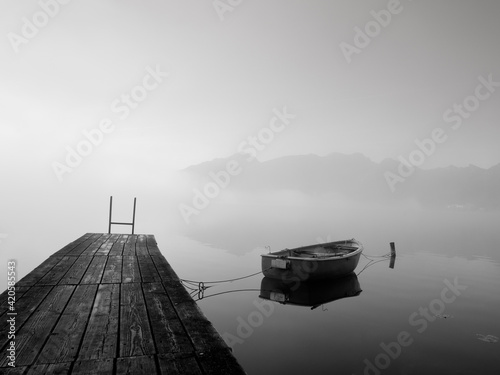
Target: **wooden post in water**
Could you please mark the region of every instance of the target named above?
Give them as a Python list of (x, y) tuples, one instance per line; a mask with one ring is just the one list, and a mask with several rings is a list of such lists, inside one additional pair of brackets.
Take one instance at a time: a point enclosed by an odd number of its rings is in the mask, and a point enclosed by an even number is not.
[(392, 269), (394, 268), (396, 255), (395, 244), (394, 242), (390, 242), (391, 254), (390, 262), (390, 266), (388, 266)]

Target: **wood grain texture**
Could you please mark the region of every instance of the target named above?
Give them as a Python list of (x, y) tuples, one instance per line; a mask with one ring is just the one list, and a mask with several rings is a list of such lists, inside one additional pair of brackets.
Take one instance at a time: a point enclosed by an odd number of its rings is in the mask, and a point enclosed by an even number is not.
[[(0, 320), (4, 320), (4, 317), (9, 310), (9, 290), (7, 289), (1, 294), (0, 295)], [(31, 287), (15, 286), (14, 295), (11, 296), (14, 297), (14, 301), (17, 303), (22, 297), (30, 288)]]
[(77, 257), (75, 261), (70, 268), (63, 277), (59, 280), (58, 284), (79, 284), (82, 278), (90, 264), (93, 258), (88, 256), (81, 256)]
[(161, 278), (157, 270), (153, 261), (149, 255), (144, 256), (137, 256), (139, 268), (141, 275), (141, 279), (143, 283), (161, 282)]
[(101, 284), (98, 289), (84, 337), (79, 353), (79, 359), (91, 359), (116, 358), (118, 339), (119, 315), (119, 302), (120, 284)]
[(122, 258), (122, 283), (141, 282), (141, 277), (139, 267), (138, 260), (136, 256), (129, 256), (131, 255), (125, 256), (125, 254)]
[[(33, 287), (28, 290), (19, 301), (16, 302), (15, 309), (17, 313), (15, 317), (16, 329), (18, 331), (38, 307), (53, 287), (49, 286), (44, 286), (42, 287)], [(0, 322), (0, 332), (7, 332), (9, 328), (9, 324), (7, 319), (2, 319)], [(3, 346), (9, 341), (7, 335), (0, 335), (0, 345)], [(6, 309), (4, 313), (8, 313)], [(7, 318), (7, 315), (4, 316)]]
[(129, 235), (126, 242), (125, 243), (123, 251), (123, 256), (134, 256), (136, 255), (135, 250), (135, 246), (137, 238), (137, 236), (131, 235)]
[(123, 258), (121, 255), (109, 256), (105, 267), (101, 281), (102, 284), (109, 283), (120, 283), (122, 279), (122, 266)]
[(65, 275), (78, 258), (70, 256), (65, 256), (60, 258), (56, 265), (40, 279), (37, 283), (37, 285), (56, 285)]
[(52, 255), (55, 256), (63, 256), (67, 255), (83, 243), (89, 239), (92, 235), (91, 233), (86, 233), (79, 238), (75, 240), (67, 245), (66, 245), (61, 249)]
[[(9, 367), (6, 352), (10, 344), (7, 334), (0, 336), (0, 374), (186, 374), (245, 374), (222, 339), (183, 286), (178, 277), (160, 251), (153, 235), (139, 235), (86, 233), (52, 255), (16, 284), (15, 322), (16, 368)], [(10, 330), (8, 295), (6, 291), (0, 295), (0, 332), (6, 332)]]
[(165, 375), (203, 375), (195, 356), (191, 354), (172, 355), (170, 354), (162, 354), (158, 356), (159, 362), (160, 374)]
[(109, 359), (93, 360), (84, 360), (76, 361), (73, 368), (71, 375), (102, 375), (113, 374), (114, 364), (114, 360), (110, 358)]
[(119, 239), (114, 243), (108, 255), (109, 256), (119, 256), (123, 255), (123, 250), (128, 238), (128, 235), (120, 235)]
[(83, 284), (95, 284), (100, 283), (104, 270), (108, 258), (103, 256), (95, 256), (92, 260), (85, 273), (80, 283)]
[(53, 268), (56, 266), (63, 257), (61, 256), (51, 256), (43, 262), (27, 275), (17, 282), (15, 286), (32, 286), (36, 284)]
[(163, 353), (189, 353), (193, 351), (193, 346), (182, 324), (179, 320), (176, 311), (164, 289), (161, 283), (150, 283), (143, 286), (146, 303), (150, 318), (155, 342), (158, 352)]
[(158, 373), (155, 362), (155, 358), (152, 356), (141, 356), (137, 357), (132, 357), (118, 358), (117, 363), (116, 374), (119, 375), (148, 374)]
[(141, 283), (125, 283), (121, 285), (120, 312), (120, 356), (125, 357), (146, 355), (155, 353), (155, 349), (149, 319), (144, 300)]
[(71, 363), (57, 363), (55, 364), (45, 364), (32, 366), (27, 373), (27, 375), (44, 375), (48, 374), (59, 375), (63, 375), (70, 374)]
[(77, 356), (78, 350), (84, 334), (97, 289), (97, 285), (78, 285), (69, 302), (49, 338), (36, 362), (40, 364), (44, 363), (67, 362), (75, 360)]
[[(37, 309), (28, 319), (16, 336), (16, 364), (21, 366), (33, 364), (36, 357), (40, 352), (44, 344), (51, 332), (76, 286), (68, 285), (56, 286), (51, 290)], [(3, 357), (0, 367), (6, 366)]]

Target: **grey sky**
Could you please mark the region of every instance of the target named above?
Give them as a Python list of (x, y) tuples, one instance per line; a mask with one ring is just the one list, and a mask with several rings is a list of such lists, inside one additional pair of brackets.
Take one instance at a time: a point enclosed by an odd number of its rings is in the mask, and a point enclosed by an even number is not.
[[(449, 137), (421, 167), (473, 164), (486, 168), (500, 162), (499, 139), (500, 92), (494, 93), (454, 132), (442, 119), (444, 111), (474, 93), (480, 75), (500, 82), (500, 50), (498, 46), (500, 1), (401, 1), (387, 26), (348, 63), (340, 47), (342, 42), (354, 45), (355, 27), (362, 29), (375, 17), (369, 12), (386, 10), (390, 1), (243, 1), (219, 17), (212, 1), (85, 1), (73, 0), (59, 9), (28, 43), (19, 44), (17, 54), (8, 33), (21, 35), (25, 16), (30, 22), (41, 7), (37, 1), (4, 2), (1, 15), (0, 104), (0, 153), (3, 169), (41, 178), (49, 185), (58, 183), (51, 166), (54, 161), (63, 162), (69, 147), (74, 147), (83, 139), (82, 130), (97, 128), (102, 118), (112, 119), (115, 127), (70, 176), (98, 176), (113, 165), (113, 173), (124, 173), (147, 165), (159, 174), (163, 171), (234, 154), (240, 142), (269, 124), (274, 108), (286, 108), (298, 117), (258, 157), (262, 160), (293, 154), (362, 153), (376, 161), (407, 155), (416, 148), (414, 140), (429, 137), (434, 127), (446, 128)], [(140, 84), (151, 67), (170, 73), (123, 121), (111, 109), (112, 102)]]

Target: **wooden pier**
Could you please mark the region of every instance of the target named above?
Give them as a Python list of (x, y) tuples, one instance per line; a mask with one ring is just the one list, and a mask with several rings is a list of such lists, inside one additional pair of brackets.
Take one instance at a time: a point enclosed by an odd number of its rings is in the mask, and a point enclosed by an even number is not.
[(134, 235), (87, 233), (54, 254), (16, 284), (15, 323), (15, 369), (9, 366), (8, 352), (10, 341), (8, 337), (10, 313), (6, 290), (0, 297), (0, 349), (0, 373), (5, 374), (227, 374), (245, 374), (229, 348), (184, 288), (176, 274), (158, 248), (153, 235)]

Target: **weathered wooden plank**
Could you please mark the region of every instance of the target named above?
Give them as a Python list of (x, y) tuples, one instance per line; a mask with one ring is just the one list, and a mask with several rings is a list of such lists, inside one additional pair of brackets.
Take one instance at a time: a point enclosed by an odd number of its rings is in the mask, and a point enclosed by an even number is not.
[(119, 256), (123, 255), (123, 252), (124, 246), (129, 236), (125, 234), (121, 234), (119, 238), (113, 245), (108, 255), (109, 256)]
[(192, 354), (182, 354), (178, 355), (166, 354), (159, 354), (158, 358), (160, 370), (160, 374), (165, 375), (201, 375), (202, 373), (196, 360), (196, 357)]
[(188, 302), (192, 302), (193, 300), (189, 294), (180, 281), (168, 281), (162, 283), (170, 298), (173, 304), (176, 305), (180, 303)]
[[(43, 300), (52, 289), (52, 286), (44, 286), (40, 287), (32, 287), (25, 293), (23, 298), (16, 302), (15, 311), (17, 314), (15, 317), (16, 327), (17, 333), (22, 328), (23, 324), (27, 321), (30, 316), (38, 307)], [(8, 332), (9, 326), (6, 314), (5, 319), (0, 320), (0, 332)], [(5, 345), (9, 341), (7, 335), (0, 335), (0, 348)]]
[(231, 351), (228, 347), (227, 349), (216, 350), (200, 353), (198, 357), (200, 363), (203, 370), (204, 370), (204, 374), (211, 375), (220, 375), (225, 374), (229, 375), (244, 374), (246, 373), (236, 360), (234, 356), (232, 355)]
[(95, 284), (100, 283), (104, 270), (107, 261), (107, 257), (101, 256), (95, 256), (92, 260), (84, 275), (81, 280), (80, 284)]
[(194, 300), (190, 299), (191, 300), (175, 303), (174, 309), (175, 308), (177, 314), (182, 321), (191, 320), (189, 321), (198, 320), (207, 320), (203, 313), (196, 302)]
[(128, 236), (127, 240), (124, 246), (123, 252), (123, 256), (134, 256), (136, 255), (135, 248), (136, 240), (137, 236), (131, 235), (129, 236)]
[(105, 375), (112, 374), (114, 365), (113, 363), (113, 359), (109, 359), (93, 360), (88, 360), (76, 361), (71, 373), (73, 375)]
[(215, 329), (212, 324), (212, 323), (207, 320), (195, 320), (191, 321), (182, 321), (184, 326), (194, 346), (197, 353), (204, 353), (209, 351), (214, 348), (228, 348), (224, 341)]
[(66, 274), (60, 279), (59, 284), (79, 284), (81, 280), (93, 258), (89, 256), (81, 256), (76, 258), (76, 260)]
[(104, 271), (101, 283), (120, 283), (122, 279), (122, 263), (123, 257), (116, 255), (114, 256), (109, 256)]
[(177, 275), (170, 265), (163, 256), (152, 256), (151, 259), (152, 259), (159, 274), (163, 282), (173, 282), (180, 283), (180, 281)]
[[(11, 297), (13, 297), (14, 298), (9, 300), (9, 290), (7, 289), (1, 294), (0, 295), (0, 319), (4, 320), (3, 319), (2, 317), (9, 311), (9, 301), (14, 301), (15, 304), (16, 304), (29, 289), (31, 287), (23, 286), (17, 286), (16, 284), (14, 294), (11, 293)], [(15, 305), (14, 306), (15, 309)]]
[(118, 358), (117, 363), (116, 374), (119, 375), (148, 374), (157, 373), (157, 371), (154, 356), (142, 356), (134, 357)]
[(117, 353), (117, 347), (119, 320), (119, 304), (120, 284), (100, 284), (98, 289), (89, 320), (85, 335), (79, 353), (78, 360), (93, 359), (115, 358)]
[(71, 363), (57, 363), (55, 364), (45, 364), (32, 366), (27, 373), (27, 375), (43, 375), (48, 374), (59, 375), (63, 375), (70, 374)]
[(99, 249), (109, 238), (112, 235), (108, 234), (103, 234), (89, 245), (81, 254), (82, 255), (89, 256), (93, 256)]
[(157, 243), (153, 235), (146, 235), (146, 239), (148, 251), (151, 256), (162, 256), (162, 254), (157, 245)]
[(125, 283), (121, 285), (120, 312), (120, 351), (119, 349), (120, 356), (139, 356), (153, 354), (155, 353), (154, 343), (142, 291), (141, 284), (137, 283)]
[(148, 248), (147, 247), (146, 236), (144, 235), (139, 235), (137, 236), (136, 245), (136, 255), (139, 256), (149, 256)]
[[(173, 269), (162, 255), (153, 235), (86, 234), (58, 251), (59, 256), (52, 256), (18, 283), (16, 307), (16, 331), (17, 369), (15, 373), (107, 374), (150, 373), (177, 374), (244, 374), (224, 342), (185, 289)], [(6, 358), (0, 358), (0, 374), (9, 370)], [(9, 306), (6, 302), (0, 300), (0, 317), (5, 315)], [(8, 322), (4, 318), (0, 322), (0, 331), (7, 332)], [(0, 349), (6, 349), (8, 338), (0, 338)], [(7, 297), (6, 291), (0, 297)]]
[(1, 371), (2, 371), (1, 374), (4, 375), (22, 375), (26, 370), (27, 372), (28, 367), (24, 366), (21, 367), (17, 366), (16, 367), (12, 367), (2, 368)]
[(84, 242), (91, 237), (92, 233), (86, 233), (77, 239), (66, 245), (58, 251), (51, 255), (54, 256), (64, 256), (74, 249), (79, 245)]
[[(38, 308), (29, 318), (17, 333), (16, 338), (16, 352), (17, 356), (16, 361), (16, 365), (29, 365), (33, 363), (35, 359), (56, 323), (60, 315), (74, 290), (75, 286), (64, 285), (55, 286), (45, 298)], [(0, 367), (5, 366), (4, 361), (1, 361)]]
[(76, 257), (70, 256), (64, 256), (48, 273), (38, 281), (37, 285), (56, 285), (65, 275), (76, 260)]
[(137, 257), (133, 256), (123, 256), (122, 261), (122, 283), (141, 282), (141, 277)]
[(95, 253), (94, 255), (108, 255), (111, 249), (114, 244), (118, 239), (120, 235), (118, 234), (111, 234), (111, 235), (101, 246)]
[(99, 233), (94, 233), (83, 242), (81, 243), (76, 247), (67, 253), (66, 255), (73, 256), (79, 256), (93, 243), (103, 236), (103, 234)]
[(149, 255), (145, 256), (138, 256), (137, 258), (141, 275), (142, 283), (157, 282), (161, 282), (161, 278), (153, 262), (153, 261)]
[(174, 307), (188, 334), (195, 347), (197, 353), (211, 351), (214, 348), (228, 348), (226, 344), (210, 322), (206, 318), (197, 304), (192, 300), (175, 304)]
[(32, 271), (19, 281), (15, 284), (18, 286), (33, 286), (49, 272), (63, 257), (59, 257), (51, 256), (43, 262)]
[(189, 353), (195, 350), (184, 328), (179, 320), (176, 312), (161, 283), (148, 283), (143, 285), (144, 294), (152, 328), (156, 348), (159, 353)]
[(38, 364), (75, 361), (80, 343), (82, 340), (86, 326), (97, 290), (97, 285), (78, 285), (76, 289), (53, 331), (49, 337), (47, 342), (44, 346), (41, 353), (36, 362)]

